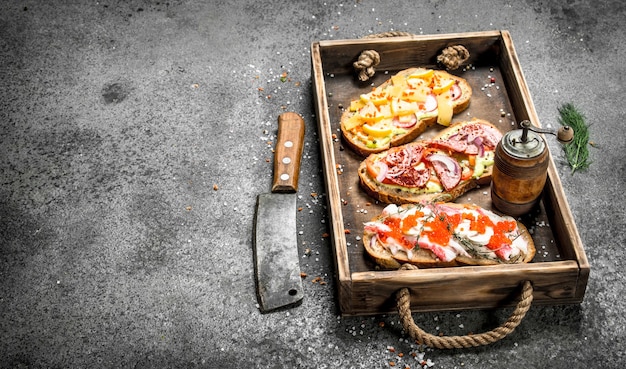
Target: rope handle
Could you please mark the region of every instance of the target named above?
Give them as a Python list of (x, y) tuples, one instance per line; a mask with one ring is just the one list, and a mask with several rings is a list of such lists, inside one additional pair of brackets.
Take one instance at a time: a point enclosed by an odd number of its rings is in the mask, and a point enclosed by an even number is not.
[[(375, 68), (380, 62), (380, 56), (378, 52), (374, 50), (363, 50), (356, 61), (352, 64), (357, 73), (360, 81), (365, 82), (375, 75)], [(468, 59), (470, 55), (468, 50), (463, 45), (455, 45), (444, 48), (437, 57), (437, 61), (450, 70), (455, 70), (464, 62)], [(368, 39), (392, 37), (415, 36), (411, 33), (400, 31), (393, 31), (368, 35), (362, 38)]]
[(396, 300), (401, 323), (404, 329), (408, 333), (410, 337), (420, 344), (424, 344), (432, 348), (444, 349), (476, 347), (486, 345), (497, 342), (513, 332), (523, 319), (530, 308), (533, 298), (533, 288), (530, 281), (525, 281), (520, 295), (520, 299), (510, 317), (500, 326), (490, 331), (477, 334), (458, 336), (437, 336), (426, 332), (416, 325), (411, 315), (410, 300), (410, 293), (408, 288), (402, 288), (396, 294)]

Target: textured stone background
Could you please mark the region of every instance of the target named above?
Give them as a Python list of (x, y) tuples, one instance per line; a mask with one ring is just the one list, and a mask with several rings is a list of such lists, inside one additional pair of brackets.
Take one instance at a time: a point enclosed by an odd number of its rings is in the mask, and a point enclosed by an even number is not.
[[(252, 2), (106, 0), (98, 1), (5, 1), (0, 4), (0, 343), (0, 368), (120, 367), (125, 368), (181, 367), (188, 368), (350, 368), (421, 367), (421, 359), (438, 368), (621, 368), (626, 362), (624, 247), (626, 156), (624, 139), (625, 5), (620, 1), (391, 1), (268, 1)], [(592, 270), (585, 299), (580, 306), (534, 306), (512, 337), (485, 348), (445, 351), (420, 348), (403, 335), (396, 316), (339, 317), (330, 245), (322, 235), (329, 230), (311, 85), (310, 44), (317, 40), (350, 39), (392, 30), (431, 34), (504, 29), (511, 32), (542, 125), (556, 128), (559, 105), (571, 101), (589, 117), (593, 147), (589, 171), (571, 175), (557, 144), (550, 143)], [(253, 210), (257, 194), (269, 190), (276, 116), (289, 109), (305, 116), (307, 131), (300, 183), (299, 244), (306, 296), (301, 307), (262, 316), (258, 311), (252, 265)], [(414, 317), (428, 331), (453, 335), (484, 331), (506, 318), (507, 310), (427, 313)], [(318, 276), (328, 284), (311, 283)]]

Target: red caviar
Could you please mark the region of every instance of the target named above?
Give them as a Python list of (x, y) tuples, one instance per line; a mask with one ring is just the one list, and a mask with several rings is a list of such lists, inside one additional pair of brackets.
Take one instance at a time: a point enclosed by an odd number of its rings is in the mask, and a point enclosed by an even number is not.
[[(506, 245), (511, 245), (512, 241), (507, 234), (516, 230), (516, 220), (507, 220), (494, 223), (488, 215), (467, 213), (467, 212), (452, 214), (442, 212), (434, 215), (430, 220), (424, 222), (424, 226), (423, 235), (428, 237), (429, 241), (444, 246), (448, 244), (454, 233), (456, 227), (464, 220), (470, 220), (470, 229), (478, 232), (482, 234), (486, 232), (487, 227), (491, 227), (494, 233), (488, 242), (487, 247), (492, 250), (496, 250)], [(414, 242), (408, 240), (405, 236), (411, 228), (415, 227), (424, 216), (424, 212), (416, 211), (415, 213), (402, 218), (395, 216), (388, 217), (382, 222), (391, 229), (386, 232), (379, 232), (379, 236), (384, 243), (388, 238), (392, 238), (406, 249), (411, 249), (415, 247)]]
[(429, 230), (425, 230), (424, 233), (430, 241), (444, 246), (448, 244), (454, 230), (461, 221), (462, 216), (459, 214), (449, 215), (445, 213), (440, 213), (433, 217), (431, 221), (425, 223), (425, 227), (430, 228)]
[(407, 233), (409, 232), (411, 228), (415, 227), (418, 223), (418, 219), (422, 218), (424, 215), (424, 213), (420, 211), (416, 211), (415, 215), (410, 215), (404, 218), (402, 222), (401, 229), (403, 233)]
[(500, 248), (504, 245), (512, 245), (512, 240), (506, 234), (515, 230), (516, 225), (516, 221), (502, 221), (497, 223), (493, 226), (494, 232), (487, 245), (490, 249), (494, 250)]
[(479, 214), (475, 220), (475, 221), (471, 222), (470, 225), (470, 230), (476, 231), (480, 233), (480, 234), (484, 234), (486, 230), (486, 227), (494, 227), (494, 225), (489, 216), (481, 214)]
[(401, 228), (401, 224), (402, 220), (397, 217), (389, 217), (384, 220), (384, 224), (388, 225), (391, 231), (381, 234), (379, 232), (379, 236), (384, 243), (388, 238), (392, 238), (398, 242), (404, 247), (408, 249), (411, 249), (415, 246), (409, 242), (405, 239)]

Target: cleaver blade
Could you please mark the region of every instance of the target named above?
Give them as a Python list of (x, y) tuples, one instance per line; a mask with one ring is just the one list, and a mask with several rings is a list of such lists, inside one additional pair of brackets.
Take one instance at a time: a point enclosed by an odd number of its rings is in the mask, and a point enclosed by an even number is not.
[(304, 138), (305, 126), (303, 119), (297, 113), (287, 112), (280, 115), (278, 119), (278, 134), (274, 157), (274, 173), (271, 193), (258, 195), (255, 219), (254, 242), (254, 259), (258, 298), (261, 311), (265, 312), (297, 305), (303, 298), (303, 290), (297, 245), (296, 204), (296, 196)]

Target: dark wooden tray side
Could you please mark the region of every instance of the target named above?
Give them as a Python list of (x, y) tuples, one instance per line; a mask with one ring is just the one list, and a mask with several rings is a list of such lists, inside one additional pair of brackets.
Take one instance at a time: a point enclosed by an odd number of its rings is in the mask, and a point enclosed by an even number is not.
[[(381, 271), (368, 259), (360, 242), (363, 223), (380, 212), (385, 205), (374, 202), (359, 187), (356, 169), (362, 158), (343, 147), (338, 129), (340, 113), (351, 99), (388, 78), (395, 71), (415, 66), (436, 67), (436, 56), (445, 46), (463, 44), (470, 52), (469, 67), (460, 72), (470, 83), (475, 91), (468, 112), (460, 114), (455, 120), (466, 120), (476, 117), (489, 120), (504, 131), (511, 130), (515, 123), (528, 118), (535, 126), (540, 126), (509, 32), (503, 31), (354, 40), (322, 41), (311, 44), (314, 94), (329, 210), (340, 312), (346, 315), (365, 315), (391, 312), (395, 310), (392, 297), (399, 288), (408, 287), (411, 291), (413, 311), (428, 311), (491, 308), (510, 304), (511, 297), (523, 281), (532, 280), (536, 304), (580, 303), (584, 296), (590, 268), (552, 159), (548, 171), (548, 179), (540, 206), (522, 220), (532, 232), (539, 251), (532, 264), (432, 269), (412, 271)], [(352, 64), (366, 48), (375, 50), (382, 56), (376, 77), (366, 83), (357, 81)], [(475, 189), (457, 200), (490, 208), (489, 188)], [(422, 136), (427, 137), (436, 133), (435, 128)], [(486, 83), (487, 77), (495, 79), (498, 83)]]

